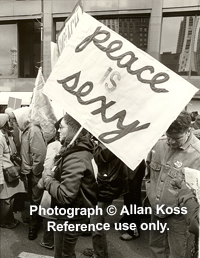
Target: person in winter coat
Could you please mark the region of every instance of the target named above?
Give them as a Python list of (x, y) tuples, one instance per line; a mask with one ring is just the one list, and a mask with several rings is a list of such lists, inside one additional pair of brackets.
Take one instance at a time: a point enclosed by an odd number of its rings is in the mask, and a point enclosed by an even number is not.
[[(119, 196), (129, 193), (128, 178), (128, 173), (129, 169), (123, 162), (101, 143), (99, 141), (96, 150), (94, 156), (98, 169), (97, 179), (98, 187), (98, 208), (102, 210), (102, 214), (98, 213), (99, 214), (93, 214), (90, 219), (90, 223), (97, 225), (97, 224), (104, 225), (107, 214), (107, 208), (112, 204), (113, 200), (119, 198)], [(108, 248), (106, 236), (106, 231), (103, 229), (97, 229), (92, 232), (92, 237), (93, 249), (87, 247), (83, 252), (84, 255), (99, 258), (108, 258), (109, 256), (108, 252)]]
[[(38, 181), (42, 177), (43, 167), (44, 162), (46, 154), (46, 145), (40, 126), (30, 119), (31, 109), (28, 107), (25, 107), (14, 110), (13, 113), (16, 119), (17, 124), (19, 128), (22, 132), (21, 139), (21, 157), (22, 161), (21, 168), (21, 172), (24, 176), (24, 181), (27, 177), (28, 190), (30, 203), (32, 205), (39, 205), (42, 197), (43, 190), (39, 189), (37, 186)], [(38, 212), (34, 212), (30, 217), (29, 228), (29, 232), (28, 236), (29, 240), (33, 240), (37, 238), (37, 233), (39, 224), (41, 219), (37, 213)]]
[(121, 235), (120, 239), (124, 241), (128, 241), (136, 239), (140, 237), (141, 214), (135, 214), (131, 212), (131, 208), (132, 206), (136, 206), (137, 208), (142, 206), (141, 199), (141, 195), (142, 191), (141, 190), (142, 182), (145, 172), (146, 165), (144, 160), (142, 160), (140, 164), (137, 166), (135, 170), (132, 170), (128, 168), (128, 174), (129, 192), (123, 196), (124, 198), (124, 204), (129, 212), (129, 216), (126, 212), (120, 220), (120, 223), (128, 223), (130, 226), (131, 222), (136, 224), (136, 228), (132, 229), (128, 229), (126, 232)]
[(174, 187), (180, 189), (178, 193), (178, 199), (180, 208), (181, 207), (186, 207), (187, 209), (187, 213), (183, 215), (188, 226), (189, 232), (193, 233), (195, 235), (195, 239), (194, 246), (192, 250), (193, 258), (198, 258), (199, 244), (199, 203), (196, 196), (195, 191), (195, 190), (188, 186), (184, 180), (177, 179), (173, 179), (171, 182), (172, 187)]
[[(10, 107), (7, 107), (4, 112), (6, 114), (9, 116), (9, 121), (11, 128), (12, 126), (12, 132), (11, 130), (9, 139), (12, 138), (12, 142), (15, 144), (12, 144), (14, 150), (13, 154), (15, 155), (15, 164), (17, 161), (17, 163), (21, 168), (21, 157), (20, 153), (21, 143), (21, 132), (16, 123), (16, 120), (14, 115), (13, 112), (14, 109)], [(16, 212), (20, 212), (24, 210), (25, 206), (25, 202), (27, 198), (27, 192), (26, 194), (22, 193), (23, 194), (17, 194), (14, 199), (13, 206), (13, 211)]]
[[(43, 174), (47, 174), (47, 176), (49, 172), (51, 176), (51, 169), (53, 168), (54, 164), (54, 159), (57, 154), (58, 154), (61, 147), (62, 146), (59, 140), (59, 134), (58, 129), (59, 131), (59, 125), (62, 119), (61, 119), (57, 121), (55, 125), (55, 135), (53, 138), (47, 146), (47, 150), (44, 165), (44, 169)], [(43, 237), (41, 241), (40, 240), (40, 245), (48, 249), (53, 249), (54, 247), (54, 232), (52, 229), (48, 230), (47, 231), (48, 222), (53, 220), (52, 216), (45, 215), (43, 221)], [(44, 189), (44, 187), (43, 178), (41, 178), (37, 184), (40, 189)], [(48, 193), (44, 192), (44, 195), (41, 202), (41, 206), (43, 209), (42, 205), (44, 201), (45, 206), (47, 202), (45, 198), (46, 198), (46, 194), (51, 198)]]
[[(52, 176), (45, 174), (43, 175), (44, 185), (52, 197), (52, 203), (53, 207), (57, 206), (58, 209), (65, 208), (65, 210), (79, 208), (91, 208), (95, 206), (97, 202), (97, 186), (92, 163), (93, 157), (94, 144), (88, 136), (84, 129), (82, 130), (73, 144), (69, 145), (71, 141), (78, 131), (81, 125), (74, 119), (70, 115), (66, 114), (63, 118), (60, 124), (60, 141), (62, 145), (59, 155), (57, 155), (55, 163), (55, 168)], [(76, 258), (75, 248), (78, 238), (81, 234), (80, 227), (77, 229), (57, 231), (54, 232), (54, 258), (62, 258), (67, 257), (72, 258)], [(68, 222), (68, 225), (76, 227), (77, 224), (86, 224), (88, 221), (87, 215), (79, 213), (72, 216), (67, 213), (62, 215), (58, 213), (56, 223), (56, 228)]]
[(148, 198), (152, 208), (151, 221), (153, 223), (167, 223), (168, 230), (166, 230), (162, 233), (158, 230), (150, 230), (150, 248), (152, 257), (161, 258), (161, 257), (180, 258), (188, 258), (191, 253), (191, 247), (193, 240), (193, 236), (188, 231), (184, 216), (181, 211), (177, 212), (173, 212), (179, 206), (177, 195), (178, 197), (179, 189), (175, 189), (171, 184), (172, 179), (182, 179), (184, 176), (183, 171), (185, 167), (191, 168), (199, 170), (200, 166), (200, 142), (193, 134), (190, 128), (191, 122), (191, 118), (189, 113), (183, 110), (178, 117), (169, 127), (166, 132), (166, 136), (159, 140), (152, 149), (147, 158), (147, 174), (146, 189)]
[(12, 149), (10, 145), (10, 142), (8, 138), (9, 128), (9, 123), (8, 125), (9, 118), (7, 114), (0, 114), (0, 227), (5, 228), (11, 229), (16, 227), (19, 223), (14, 217), (13, 212), (13, 206), (14, 198), (15, 198), (17, 194), (26, 192), (24, 186), (24, 185), (20, 178), (12, 182), (6, 182), (4, 177), (3, 170), (10, 167), (13, 167), (14, 165), (11, 161)]
[(17, 152), (20, 153), (21, 143), (21, 132), (18, 127), (16, 123), (16, 120), (14, 115), (13, 112), (14, 109), (10, 107), (7, 107), (5, 110), (5, 115), (6, 113), (9, 117), (9, 121), (11, 125), (13, 128), (13, 139), (16, 146)]

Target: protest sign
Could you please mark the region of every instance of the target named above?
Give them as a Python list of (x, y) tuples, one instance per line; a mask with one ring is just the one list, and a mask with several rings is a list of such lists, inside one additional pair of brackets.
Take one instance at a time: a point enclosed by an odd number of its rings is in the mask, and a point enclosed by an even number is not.
[(199, 203), (200, 203), (200, 171), (195, 169), (191, 169), (191, 168), (186, 167), (184, 168), (185, 176), (185, 180), (187, 184), (188, 184), (190, 188), (194, 189)]
[(38, 70), (38, 74), (35, 83), (35, 87), (32, 100), (31, 107), (31, 119), (39, 123), (42, 129), (46, 142), (47, 142), (52, 139), (55, 135), (55, 127), (54, 125), (57, 120), (52, 107), (50, 101), (47, 96), (43, 94), (42, 89), (44, 85), (44, 79), (42, 73), (41, 68)]
[(51, 43), (51, 68), (52, 70), (57, 61), (59, 56), (58, 49), (58, 47), (56, 43), (52, 42)]
[(128, 41), (93, 18), (85, 12), (71, 37), (53, 69), (44, 87), (43, 92), (62, 106), (64, 110), (80, 122), (82, 126), (88, 130), (133, 170), (147, 154), (152, 147), (182, 110), (190, 100), (197, 90), (195, 87), (173, 72), (156, 60), (136, 47)]
[(22, 99), (15, 98), (13, 97), (9, 97), (8, 102), (8, 103), (7, 107), (11, 107), (12, 109), (16, 109), (21, 107), (22, 101)]
[(63, 27), (60, 32), (58, 36), (57, 42), (58, 46), (59, 54), (61, 54), (64, 48), (71, 36), (73, 34), (76, 27), (79, 22), (81, 17), (83, 13), (83, 5), (81, 0), (79, 0), (75, 6), (71, 13), (65, 22)]

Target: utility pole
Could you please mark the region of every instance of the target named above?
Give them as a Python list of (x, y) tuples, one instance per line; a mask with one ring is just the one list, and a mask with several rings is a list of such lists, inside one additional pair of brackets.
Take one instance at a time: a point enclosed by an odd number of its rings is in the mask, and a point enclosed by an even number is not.
[(44, 20), (43, 22), (44, 10), (44, 5), (43, 0), (41, 0), (41, 52), (40, 65), (42, 68), (42, 73), (43, 71), (43, 28), (44, 30), (43, 25)]

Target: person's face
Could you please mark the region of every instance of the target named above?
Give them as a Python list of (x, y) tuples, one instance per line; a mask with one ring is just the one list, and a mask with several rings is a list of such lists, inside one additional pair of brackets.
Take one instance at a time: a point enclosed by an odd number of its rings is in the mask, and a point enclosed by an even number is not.
[(9, 120), (12, 126), (17, 126), (18, 128), (18, 124), (16, 118), (10, 118)]
[(189, 130), (188, 130), (183, 133), (171, 133), (173, 134), (166, 133), (168, 143), (171, 148), (178, 148), (184, 145), (188, 139), (188, 138), (190, 134)]
[(64, 120), (62, 118), (62, 120), (59, 127), (60, 139), (60, 141), (61, 143), (68, 139), (72, 139), (74, 135), (75, 134), (70, 126), (66, 124)]

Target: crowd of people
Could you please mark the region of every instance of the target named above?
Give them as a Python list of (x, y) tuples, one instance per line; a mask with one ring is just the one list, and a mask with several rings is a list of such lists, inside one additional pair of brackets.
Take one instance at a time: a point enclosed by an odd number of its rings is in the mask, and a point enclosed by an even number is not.
[[(8, 108), (0, 116), (0, 227), (10, 229), (17, 227), (20, 222), (14, 218), (14, 211), (23, 211), (26, 202), (39, 208), (45, 193), (51, 199), (50, 204), (52, 208), (58, 207), (67, 209), (86, 208), (93, 208), (97, 206), (102, 209), (103, 214), (95, 214), (88, 218), (87, 214), (82, 214), (80, 209), (73, 217), (68, 214), (51, 217), (41, 217), (36, 210), (28, 217), (22, 220), (29, 223), (29, 229), (27, 233), (29, 240), (36, 240), (39, 228), (43, 221), (43, 238), (40, 243), (42, 247), (54, 249), (54, 258), (76, 258), (75, 249), (78, 237), (84, 233), (81, 229), (72, 231), (47, 231), (47, 225), (50, 220), (55, 221), (56, 225), (70, 225), (76, 229), (75, 225), (105, 223), (107, 214), (106, 209), (114, 200), (123, 196), (125, 206), (130, 209), (131, 203), (141, 208), (141, 187), (144, 176), (146, 180), (146, 193), (151, 207), (153, 211), (151, 215), (151, 222), (167, 223), (168, 229), (161, 233), (157, 230), (150, 230), (149, 244), (152, 258), (183, 258), (198, 257), (199, 217), (199, 205), (196, 194), (185, 182), (184, 168), (188, 167), (200, 171), (200, 116), (197, 112), (194, 116), (186, 111), (182, 111), (175, 121), (171, 124), (164, 135), (155, 145), (134, 171), (129, 168), (116, 156), (78, 123), (75, 119), (66, 113), (55, 125), (55, 135), (50, 141), (46, 142), (40, 125), (31, 119), (31, 107), (23, 107), (15, 110)], [(96, 258), (108, 258), (109, 256), (105, 231), (95, 229), (92, 233), (93, 249), (87, 248), (82, 251), (84, 255)], [(121, 218), (120, 223), (135, 223), (136, 227), (123, 233), (119, 238), (124, 241), (129, 241), (140, 237), (140, 230), (141, 216), (137, 214), (129, 214)], [(177, 207), (187, 207), (187, 214), (168, 214), (167, 210)], [(163, 206), (161, 213), (158, 207)]]

